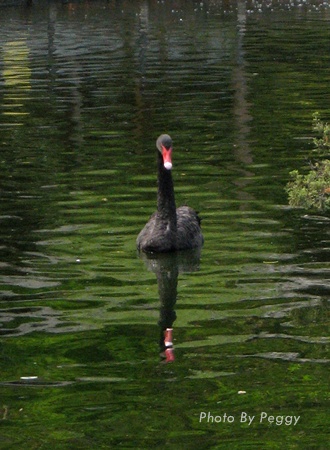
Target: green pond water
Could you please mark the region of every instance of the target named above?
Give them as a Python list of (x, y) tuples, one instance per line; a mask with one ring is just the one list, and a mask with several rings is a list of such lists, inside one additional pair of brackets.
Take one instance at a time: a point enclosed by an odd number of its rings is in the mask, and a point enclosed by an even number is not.
[[(330, 216), (288, 208), (285, 187), (292, 169), (304, 170), (306, 153), (312, 148), (311, 115), (318, 110), (322, 119), (329, 122), (330, 48), (330, 8), (328, 2), (314, 1), (92, 1), (68, 2), (35, 0), (30, 6), (0, 6), (0, 330), (0, 449), (150, 449), (327, 449), (329, 445), (329, 364)], [(156, 206), (156, 137), (166, 131), (174, 139), (173, 170), (177, 204), (189, 204), (201, 214), (205, 243), (201, 251), (144, 258), (136, 254), (135, 238)], [(160, 356), (164, 327), (172, 327), (175, 361), (167, 364)]]

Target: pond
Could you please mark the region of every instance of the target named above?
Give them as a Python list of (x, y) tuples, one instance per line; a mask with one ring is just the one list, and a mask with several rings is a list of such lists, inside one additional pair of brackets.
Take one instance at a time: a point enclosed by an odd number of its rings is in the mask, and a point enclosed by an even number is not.
[[(312, 114), (317, 110), (325, 121), (329, 120), (330, 12), (328, 2), (314, 1), (133, 1), (37, 1), (0, 8), (0, 117), (1, 174), (0, 233), (1, 433), (0, 448), (57, 449), (127, 448), (220, 449), (327, 449), (329, 438), (329, 349), (330, 229), (328, 216), (289, 208), (285, 188), (291, 169), (305, 170), (305, 158), (312, 145)], [(173, 174), (177, 204), (188, 204), (200, 213), (205, 242), (201, 251), (147, 257), (136, 253), (135, 238), (156, 207), (156, 138), (165, 131), (173, 137)], [(172, 327), (174, 350), (164, 359), (164, 330)]]

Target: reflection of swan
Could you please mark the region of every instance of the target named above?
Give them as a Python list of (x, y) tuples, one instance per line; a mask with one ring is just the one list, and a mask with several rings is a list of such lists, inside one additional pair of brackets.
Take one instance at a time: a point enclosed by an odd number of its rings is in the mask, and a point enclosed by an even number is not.
[(172, 138), (165, 134), (158, 137), (156, 144), (158, 150), (158, 189), (157, 210), (151, 217), (148, 222), (137, 237), (137, 249), (146, 252), (167, 252), (175, 250), (183, 250), (201, 247), (203, 243), (203, 238), (200, 227), (200, 219), (195, 211), (187, 206), (183, 206), (176, 209), (173, 184), (171, 172), (172, 166)]
[(200, 253), (201, 249), (196, 249), (190, 250), (183, 252), (174, 252), (166, 254), (141, 254), (142, 258), (149, 269), (156, 274), (160, 301), (160, 317), (158, 323), (160, 327), (160, 338), (159, 342), (160, 348), (160, 355), (164, 358), (166, 362), (170, 362), (174, 361), (174, 352), (172, 339), (173, 326), (176, 316), (174, 309), (177, 297), (178, 274), (181, 272), (190, 272), (198, 270), (199, 266)]

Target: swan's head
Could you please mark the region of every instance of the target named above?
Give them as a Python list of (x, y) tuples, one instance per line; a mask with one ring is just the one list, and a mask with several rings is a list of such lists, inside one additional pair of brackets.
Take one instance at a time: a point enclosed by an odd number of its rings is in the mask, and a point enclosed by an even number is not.
[(167, 134), (163, 134), (158, 137), (158, 138), (156, 142), (157, 149), (159, 150), (163, 158), (164, 168), (168, 170), (172, 170), (172, 147), (173, 145), (171, 137)]

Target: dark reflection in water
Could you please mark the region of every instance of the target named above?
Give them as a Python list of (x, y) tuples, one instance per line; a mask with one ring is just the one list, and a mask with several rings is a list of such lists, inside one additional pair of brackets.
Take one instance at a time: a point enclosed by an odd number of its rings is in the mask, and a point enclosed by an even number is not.
[(173, 362), (175, 358), (173, 344), (173, 324), (176, 319), (175, 306), (177, 298), (177, 290), (179, 273), (187, 273), (199, 270), (201, 248), (192, 250), (177, 252), (173, 252), (166, 254), (149, 254), (141, 253), (140, 256), (144, 261), (148, 269), (156, 274), (160, 304), (160, 317), (158, 323), (160, 327), (160, 338), (159, 342), (160, 350), (160, 355), (165, 358), (166, 362)]

